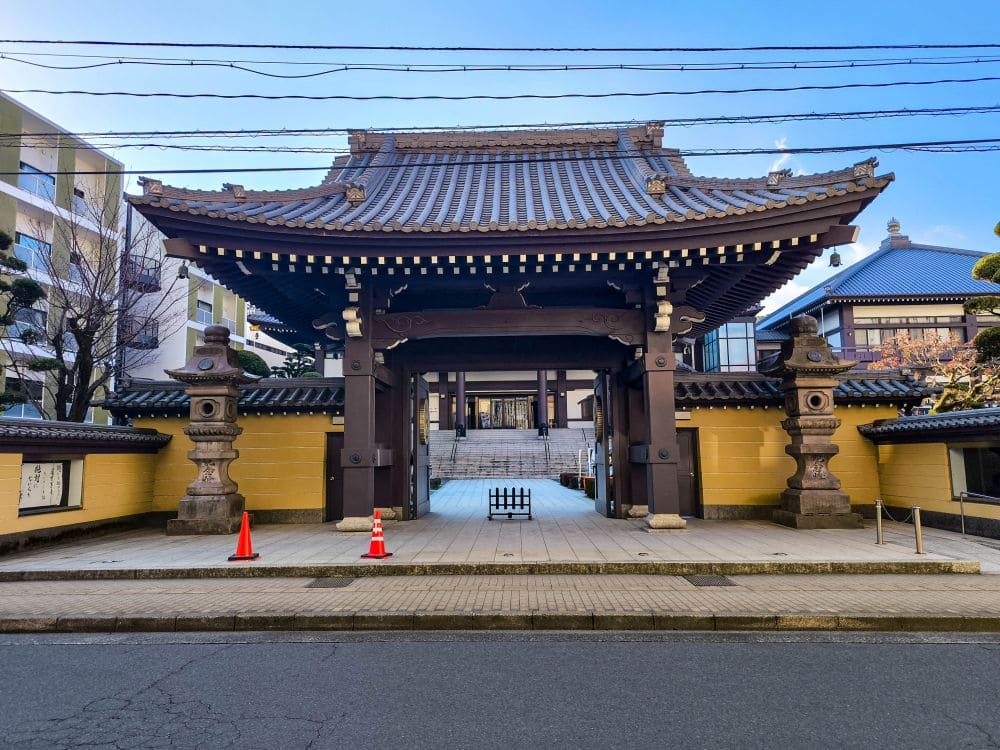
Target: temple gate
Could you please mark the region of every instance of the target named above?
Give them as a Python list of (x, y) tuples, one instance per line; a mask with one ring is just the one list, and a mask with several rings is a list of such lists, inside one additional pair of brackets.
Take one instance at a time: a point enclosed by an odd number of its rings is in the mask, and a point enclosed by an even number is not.
[(854, 241), (857, 229), (849, 223), (893, 178), (876, 175), (874, 159), (826, 174), (793, 176), (785, 170), (755, 179), (702, 178), (692, 175), (676, 150), (662, 147), (662, 125), (653, 123), (641, 127), (571, 130), (388, 134), (360, 131), (350, 135), (351, 155), (337, 160), (321, 185), (297, 190), (254, 191), (229, 183), (220, 191), (185, 190), (147, 179), (131, 203), (167, 236), (167, 253), (196, 263), (222, 283), (284, 323), (288, 343), (318, 341), (343, 350), (346, 403), (342, 464), (345, 518), (337, 528), (368, 530), (373, 507), (399, 508), (403, 518), (414, 518), (427, 510), (427, 386), (423, 372), (594, 369), (599, 468), (597, 511), (622, 518), (625, 507), (647, 510), (653, 528), (683, 527), (678, 500), (678, 443), (674, 412), (675, 351), (682, 338), (702, 336), (779, 288), (827, 248)]

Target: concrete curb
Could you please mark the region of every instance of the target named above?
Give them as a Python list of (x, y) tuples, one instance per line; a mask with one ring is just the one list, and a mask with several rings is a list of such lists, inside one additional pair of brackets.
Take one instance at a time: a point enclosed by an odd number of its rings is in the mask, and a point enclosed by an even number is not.
[(263, 578), (270, 577), (293, 578), (456, 575), (662, 575), (669, 576), (692, 575), (739, 575), (894, 574), (980, 574), (979, 561), (953, 560), (914, 560), (909, 561), (780, 561), (722, 562), (548, 562), (526, 563), (409, 563), (379, 562), (352, 564), (291, 565), (271, 565), (255, 563), (233, 563), (231, 567), (126, 568), (114, 569), (32, 570), (0, 570), (0, 582), (76, 580), (174, 579), (223, 578)]
[(405, 631), (514, 630), (721, 631), (811, 631), (952, 632), (1000, 632), (1000, 616), (879, 615), (875, 614), (826, 615), (790, 613), (768, 614), (761, 613), (723, 614), (660, 612), (635, 613), (549, 612), (535, 611), (490, 614), (421, 612), (405, 613), (360, 612), (331, 614), (303, 613), (280, 614), (245, 612), (198, 615), (115, 615), (0, 617), (0, 633), (98, 633), (254, 631), (319, 631), (382, 630)]

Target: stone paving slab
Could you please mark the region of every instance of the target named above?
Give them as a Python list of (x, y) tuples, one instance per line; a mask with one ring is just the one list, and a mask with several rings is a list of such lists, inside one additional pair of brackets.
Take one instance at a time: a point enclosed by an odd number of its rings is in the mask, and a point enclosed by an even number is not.
[(912, 526), (886, 522), (886, 545), (874, 545), (874, 530), (797, 530), (762, 521), (709, 521), (692, 518), (687, 529), (649, 532), (641, 520), (609, 520), (594, 511), (592, 501), (549, 480), (511, 480), (533, 491), (536, 520), (486, 520), (486, 495), (496, 481), (450, 481), (432, 495), (432, 513), (414, 521), (385, 523), (387, 546), (394, 556), (384, 561), (362, 561), (360, 555), (368, 549), (368, 535), (336, 532), (332, 524), (264, 525), (254, 528), (253, 541), (260, 560), (247, 564), (226, 561), (235, 547), (235, 536), (169, 537), (157, 530), (137, 530), (43, 547), (0, 557), (0, 579), (189, 576), (292, 576), (331, 575), (335, 566), (348, 575), (513, 574), (554, 572), (571, 574), (626, 573), (684, 574), (949, 572), (1000, 572), (1000, 543), (933, 529), (923, 531), (928, 555), (915, 555)]
[(736, 576), (732, 586), (696, 587), (684, 577), (633, 575), (611, 576), (536, 575), (532, 576), (429, 576), (421, 578), (357, 578), (341, 588), (310, 588), (308, 578), (0, 582), (0, 632), (107, 632), (265, 630), (371, 630), (571, 629), (652, 630), (904, 630), (1000, 632), (1000, 576), (879, 576)]

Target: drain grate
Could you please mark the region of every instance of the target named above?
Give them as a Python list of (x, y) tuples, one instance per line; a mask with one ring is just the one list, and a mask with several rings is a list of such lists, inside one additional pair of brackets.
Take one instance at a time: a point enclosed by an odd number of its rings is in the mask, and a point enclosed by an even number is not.
[(683, 577), (690, 583), (695, 586), (702, 587), (727, 586), (733, 586), (738, 585), (728, 577), (720, 575), (688, 575)]
[(356, 579), (341, 577), (325, 577), (314, 579), (305, 585), (309, 588), (343, 588), (349, 586)]

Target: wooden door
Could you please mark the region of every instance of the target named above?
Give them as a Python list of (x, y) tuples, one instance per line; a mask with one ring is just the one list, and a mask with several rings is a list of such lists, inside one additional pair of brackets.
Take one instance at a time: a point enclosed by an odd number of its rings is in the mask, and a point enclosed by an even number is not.
[(344, 500), (340, 461), (341, 453), (344, 443), (344, 435), (341, 431), (336, 433), (327, 433), (325, 470), (326, 474), (326, 500), (324, 517), (326, 521), (337, 521), (343, 519), (343, 510)]
[(685, 516), (702, 517), (702, 508), (700, 490), (700, 471), (698, 463), (698, 452), (697, 429), (677, 429), (679, 449), (678, 479), (680, 515)]

